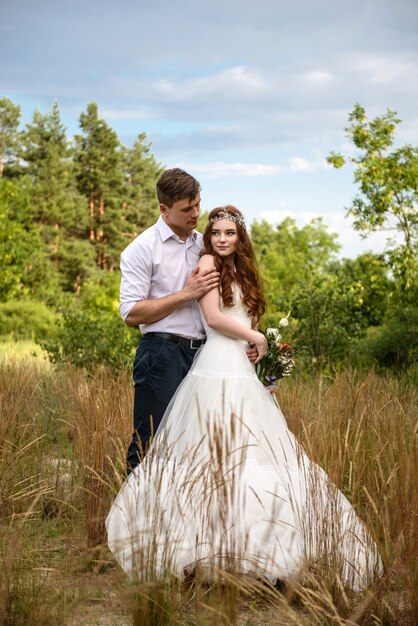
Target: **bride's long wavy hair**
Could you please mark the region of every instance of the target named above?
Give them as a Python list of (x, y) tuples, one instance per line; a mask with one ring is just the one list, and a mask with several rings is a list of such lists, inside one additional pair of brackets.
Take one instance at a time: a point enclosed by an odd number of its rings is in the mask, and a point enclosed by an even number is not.
[(234, 222), (237, 229), (237, 245), (233, 267), (214, 251), (211, 244), (211, 235), (214, 224), (209, 221), (223, 211), (242, 217), (242, 213), (235, 207), (231, 205), (217, 207), (210, 212), (203, 237), (203, 249), (201, 254), (210, 254), (214, 256), (215, 267), (220, 272), (220, 290), (224, 306), (231, 308), (234, 304), (232, 285), (234, 281), (240, 286), (243, 296), (243, 301), (249, 313), (257, 320), (265, 313), (266, 305), (261, 280), (252, 244), (245, 227), (238, 222)]

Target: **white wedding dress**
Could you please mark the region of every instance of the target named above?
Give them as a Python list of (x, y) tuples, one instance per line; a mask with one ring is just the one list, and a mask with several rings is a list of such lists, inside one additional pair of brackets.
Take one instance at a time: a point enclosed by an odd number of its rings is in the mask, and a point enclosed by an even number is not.
[[(375, 544), (349, 502), (332, 484), (323, 470), (309, 459), (288, 428), (279, 406), (259, 381), (246, 354), (246, 344), (206, 328), (207, 340), (195, 359), (190, 372), (179, 387), (168, 408), (149, 452), (141, 464), (130, 474), (113, 503), (106, 522), (109, 547), (125, 571), (133, 577), (145, 578), (170, 573), (180, 577), (197, 567), (210, 577), (220, 569), (263, 576), (272, 581), (295, 578), (307, 564), (320, 561), (337, 568), (343, 582), (356, 590), (364, 589), (381, 567)], [(236, 290), (236, 304), (231, 308), (221, 307), (225, 314), (248, 326), (251, 322)]]

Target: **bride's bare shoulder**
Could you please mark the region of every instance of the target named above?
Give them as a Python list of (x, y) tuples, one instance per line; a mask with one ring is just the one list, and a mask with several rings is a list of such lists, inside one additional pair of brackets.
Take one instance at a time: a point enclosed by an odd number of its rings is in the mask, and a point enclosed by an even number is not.
[(214, 256), (210, 254), (203, 254), (199, 261), (199, 267), (202, 269), (209, 269), (213, 267), (215, 267)]

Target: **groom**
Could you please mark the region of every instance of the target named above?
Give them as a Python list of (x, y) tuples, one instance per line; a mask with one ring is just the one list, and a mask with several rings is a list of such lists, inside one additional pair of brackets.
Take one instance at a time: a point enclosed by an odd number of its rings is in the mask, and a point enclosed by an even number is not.
[(214, 269), (200, 271), (196, 268), (202, 245), (202, 235), (195, 231), (200, 207), (200, 185), (196, 179), (182, 169), (174, 168), (165, 171), (158, 180), (156, 188), (161, 214), (157, 222), (133, 240), (121, 254), (120, 314), (128, 326), (139, 326), (142, 336), (136, 352), (133, 375), (135, 387), (134, 404), (134, 431), (127, 455), (127, 469), (128, 473), (140, 462), (147, 450), (151, 437), (155, 434), (167, 406), (175, 391), (189, 370), (197, 350), (206, 339), (197, 303), (204, 294), (219, 284), (219, 273)]

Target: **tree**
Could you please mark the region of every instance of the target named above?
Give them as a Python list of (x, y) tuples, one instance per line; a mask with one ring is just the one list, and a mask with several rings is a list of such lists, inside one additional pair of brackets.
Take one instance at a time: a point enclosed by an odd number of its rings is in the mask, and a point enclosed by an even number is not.
[(402, 236), (402, 241), (399, 245), (393, 240), (388, 242), (387, 255), (395, 277), (399, 279), (401, 290), (405, 293), (416, 285), (418, 242), (418, 214), (417, 210), (418, 192), (418, 148), (409, 144), (393, 149), (395, 130), (400, 121), (395, 112), (388, 109), (386, 113), (372, 120), (368, 119), (364, 108), (357, 103), (349, 116), (350, 125), (346, 129), (347, 134), (359, 151), (355, 156), (346, 156), (333, 152), (328, 156), (328, 162), (338, 169), (350, 162), (355, 167), (354, 180), (359, 184), (361, 194), (355, 197), (347, 215), (354, 216), (354, 227), (366, 236), (370, 232), (395, 229)]
[(292, 314), (298, 322), (295, 334), (295, 344), (302, 353), (302, 357), (307, 358), (307, 365), (313, 364), (320, 369), (349, 359), (355, 340), (362, 334), (361, 313), (360, 309), (361, 289), (350, 282), (342, 282), (339, 276), (333, 272), (323, 276), (313, 275), (308, 283), (300, 283), (292, 298), (290, 305)]
[(80, 114), (80, 124), (83, 134), (75, 136), (76, 144), (76, 150), (75, 159), (77, 167), (78, 190), (86, 197), (88, 204), (89, 230), (89, 240), (95, 246), (96, 252), (97, 265), (102, 269), (113, 269), (117, 264), (121, 247), (120, 238), (123, 231), (123, 196), (124, 178), (123, 155), (122, 148), (116, 133), (98, 115), (98, 108), (96, 102), (90, 102), (85, 113)]
[(354, 260), (348, 259), (331, 262), (325, 271), (312, 273), (308, 280), (299, 282), (289, 302), (289, 307), (298, 323), (294, 335), (295, 341), (309, 361), (322, 368), (341, 363), (349, 363), (358, 362), (357, 353), (360, 345), (357, 341), (365, 336), (368, 327), (378, 325), (384, 317), (387, 305), (388, 281), (386, 269), (380, 258), (368, 253)]
[[(78, 293), (86, 280), (95, 279), (101, 270), (113, 270), (117, 268), (121, 250), (140, 232), (154, 221), (158, 214), (158, 206), (155, 195), (155, 182), (162, 170), (151, 152), (145, 133), (140, 133), (131, 149), (122, 146), (116, 133), (99, 117), (97, 103), (90, 103), (80, 117), (81, 132), (71, 144), (61, 120), (58, 102), (46, 114), (36, 110), (31, 121), (22, 132), (18, 132), (20, 110), (9, 99), (0, 99), (0, 163), (2, 169), (5, 158), (8, 166), (0, 183), (12, 177), (17, 186), (11, 191), (3, 194), (1, 236), (4, 247), (2, 259), (4, 285), (0, 290), (7, 298), (20, 296), (24, 279), (25, 289), (29, 287), (29, 279), (39, 275), (33, 263), (25, 264), (26, 249), (20, 241), (24, 233), (28, 243), (33, 235), (37, 242), (30, 259), (43, 257), (42, 272), (48, 267), (47, 277), (54, 277), (54, 284), (62, 296), (66, 291)], [(14, 157), (17, 161), (11, 172), (10, 165)], [(36, 285), (40, 288), (36, 277), (31, 288)], [(16, 264), (16, 271), (11, 267), (5, 267)], [(22, 268), (32, 268), (26, 273)]]
[(22, 134), (22, 144), (20, 152), (20, 156), (25, 165), (24, 170), (29, 176), (33, 184), (32, 191), (32, 203), (35, 220), (42, 224), (53, 225), (59, 221), (62, 214), (62, 204), (66, 197), (70, 164), (69, 160), (70, 154), (66, 131), (61, 123), (58, 105), (55, 101), (51, 113), (43, 114), (36, 109), (34, 113), (32, 123), (26, 125), (26, 128)]
[(297, 227), (293, 219), (287, 218), (277, 226), (273, 226), (265, 221), (260, 222), (254, 221), (251, 227), (251, 237), (256, 253), (261, 274), (265, 280), (268, 305), (267, 318), (269, 323), (273, 323), (278, 314), (287, 312), (294, 292), (298, 290), (300, 285), (311, 281), (311, 275), (324, 273), (328, 265), (340, 247), (334, 234), (328, 232), (321, 219), (315, 219), (301, 228)]
[(341, 284), (351, 285), (351, 291), (357, 293), (356, 308), (361, 314), (361, 325), (363, 329), (370, 326), (376, 326), (382, 323), (391, 300), (391, 296), (393, 289), (393, 284), (388, 275), (388, 267), (382, 255), (377, 255), (370, 253), (364, 253), (353, 259), (347, 258), (330, 263), (329, 271), (337, 277)]
[(126, 150), (126, 160), (127, 198), (124, 207), (124, 214), (127, 232), (132, 238), (154, 223), (159, 214), (155, 188), (156, 182), (162, 172), (162, 168), (150, 151), (151, 144), (147, 142), (146, 133), (141, 133), (137, 138), (132, 148)]
[(54, 283), (54, 271), (44, 253), (44, 246), (38, 229), (31, 219), (30, 205), (31, 199), (28, 183), (24, 180), (13, 181), (3, 178), (0, 182), (0, 300), (4, 302), (13, 299), (18, 299), (35, 295), (46, 297), (50, 285)]
[(9, 98), (1, 98), (0, 101), (0, 179), (3, 175), (5, 162), (14, 158), (18, 140), (18, 129), (21, 113), (20, 107), (15, 105)]
[(55, 102), (50, 113), (43, 114), (36, 110), (34, 114), (32, 123), (28, 124), (22, 135), (22, 142), (20, 154), (24, 169), (31, 182), (31, 208), (33, 219), (38, 225), (45, 247), (45, 251), (59, 275), (61, 284), (64, 290), (77, 291), (81, 282), (88, 273), (88, 266), (94, 266), (94, 251), (88, 241), (88, 221), (83, 198), (77, 190), (72, 159), (72, 151), (66, 135), (66, 128), (61, 124), (59, 105)]

